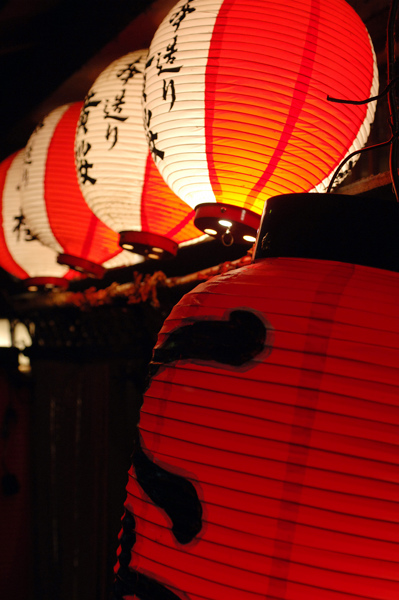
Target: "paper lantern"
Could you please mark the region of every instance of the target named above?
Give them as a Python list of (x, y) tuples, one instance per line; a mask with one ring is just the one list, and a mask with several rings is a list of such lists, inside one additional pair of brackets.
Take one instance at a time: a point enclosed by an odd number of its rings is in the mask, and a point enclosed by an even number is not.
[(65, 266), (57, 264), (55, 252), (38, 241), (27, 225), (21, 206), (20, 187), (22, 175), (24, 150), (20, 150), (3, 161), (0, 166), (0, 266), (10, 274), (22, 280), (29, 289), (34, 291), (41, 287), (47, 288), (58, 287), (67, 288), (70, 280), (81, 276)]
[(23, 210), (32, 233), (38, 237), (41, 242), (59, 253), (58, 261), (75, 269), (101, 278), (107, 268), (134, 264), (143, 260), (137, 255), (122, 251), (118, 243), (118, 236), (95, 216), (87, 205), (80, 191), (75, 170), (74, 144), (76, 128), (83, 103), (78, 102), (59, 107), (48, 114), (32, 134), (26, 146), (22, 187), (22, 196)]
[[(393, 261), (380, 225), (385, 221), (395, 267), (399, 272), (398, 205), (388, 202), (381, 220), (378, 203), (371, 211), (366, 198), (355, 200), (358, 212), (364, 202), (370, 217), (366, 228), (360, 211), (360, 228), (352, 216), (348, 228), (358, 232), (356, 239), (366, 247), (369, 239), (360, 232), (375, 232), (382, 251), (378, 268), (333, 260), (292, 257), (265, 258), (200, 284), (175, 306), (159, 334), (151, 368), (152, 377), (141, 411), (139, 433), (129, 477), (114, 598), (167, 598), (171, 600), (265, 600), (394, 600), (399, 597), (399, 529), (397, 524), (399, 492), (399, 320), (398, 315), (399, 273), (380, 268)], [(338, 254), (350, 260), (357, 251), (336, 232)], [(312, 226), (316, 235), (320, 221), (316, 219), (302, 234), (294, 227), (301, 253), (309, 238)], [(337, 211), (345, 221), (345, 203), (351, 204), (349, 196), (330, 205), (329, 218)], [(273, 240), (281, 235), (282, 219), (264, 232)], [(314, 212), (322, 200), (311, 194)], [(278, 212), (278, 196), (272, 210)]]
[(145, 137), (141, 106), (144, 68), (148, 50), (141, 50), (131, 53), (111, 63), (95, 81), (86, 98), (76, 136), (76, 149), (78, 176), (82, 192), (89, 206), (100, 219), (116, 232), (120, 233), (120, 244), (125, 248), (152, 258), (157, 258), (175, 255), (179, 244), (199, 237), (201, 233), (193, 224), (194, 213), (190, 207), (173, 193), (164, 182), (152, 160)]
[(343, 0), (306, 0), (282, 2), (271, 0), (236, 1), (224, 0), (181, 0), (167, 15), (155, 34), (150, 47), (145, 77), (144, 102), (147, 137), (155, 161), (164, 179), (176, 194), (197, 210), (195, 224), (213, 235), (224, 235), (227, 230), (238, 240), (255, 233), (265, 201), (271, 196), (292, 192), (325, 191), (335, 170), (348, 153), (361, 148), (366, 142), (374, 116), (376, 102), (360, 106), (330, 103), (326, 95), (352, 100), (364, 100), (378, 92), (378, 75), (373, 48), (365, 26), (351, 7)]

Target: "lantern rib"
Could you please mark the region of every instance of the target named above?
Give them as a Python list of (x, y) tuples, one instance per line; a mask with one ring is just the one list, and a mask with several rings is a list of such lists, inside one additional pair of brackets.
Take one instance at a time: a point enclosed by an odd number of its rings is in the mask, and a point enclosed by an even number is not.
[[(190, 429), (194, 428), (208, 431), (221, 432), (227, 434), (231, 437), (243, 439), (258, 439), (264, 442), (274, 444), (281, 447), (292, 448), (290, 447), (304, 448), (312, 452), (318, 453), (324, 456), (338, 456), (364, 463), (365, 468), (369, 464), (375, 463), (381, 465), (389, 467), (395, 466), (394, 463), (388, 463), (384, 461), (355, 456), (335, 451), (327, 450), (307, 444), (303, 444), (289, 440), (280, 440), (273, 438), (251, 434), (244, 434), (240, 432), (231, 433), (223, 429), (209, 426), (190, 423), (175, 418), (163, 417), (166, 421), (178, 422), (186, 425), (190, 425)], [(164, 431), (162, 435), (164, 438), (187, 444), (191, 444), (206, 449), (231, 455), (239, 454), (242, 457), (258, 458), (260, 460), (270, 460), (277, 463), (294, 465), (302, 467), (303, 465), (301, 461), (287, 458), (281, 459), (259, 455), (259, 446), (251, 452), (238, 452), (213, 445), (206, 445), (190, 439), (168, 435)], [(341, 476), (355, 478), (353, 479), (373, 481), (376, 484), (385, 484), (389, 486), (395, 486), (395, 480), (372, 477), (361, 474), (306, 464), (306, 468), (327, 473), (335, 473)], [(152, 437), (157, 434), (141, 425), (139, 430)], [(309, 428), (292, 425), (287, 427), (290, 429), (296, 429), (300, 430)], [(204, 439), (211, 436), (207, 434)]]
[[(304, 587), (310, 587), (317, 590), (331, 592), (331, 588), (322, 588), (322, 587), (296, 580), (273, 576), (273, 579), (277, 579), (285, 582), (289, 582), (300, 585)], [(248, 588), (239, 588), (223, 583), (224, 587), (232, 589), (246, 593), (246, 595), (250, 594), (255, 595), (259, 598), (264, 598), (264, 594), (260, 595), (256, 592), (248, 591)], [(168, 566), (158, 561), (145, 556), (146, 555), (137, 553), (137, 555), (145, 559), (149, 560), (149, 562), (157, 564), (168, 568)], [(209, 581), (215, 585), (219, 585), (221, 584), (217, 581), (206, 578), (201, 575), (193, 575), (192, 577), (196, 579)], [(363, 595), (361, 596), (351, 594), (353, 598), (359, 598), (359, 600), (380, 600), (379, 598), (366, 596)], [(173, 586), (169, 585), (169, 588), (177, 592), (181, 591), (179, 589)], [(179, 571), (182, 573), (190, 575), (189, 573), (182, 570), (174, 567), (174, 570)], [(214, 600), (214, 597), (200, 596), (206, 600)], [(219, 564), (229, 566), (227, 563), (223, 563), (218, 560)], [(163, 544), (159, 544), (166, 548), (168, 547)], [(339, 590), (332, 590), (338, 593), (340, 593)], [(266, 578), (268, 575), (262, 575)], [(385, 580), (390, 582), (392, 580)], [(379, 578), (372, 578), (375, 579), (381, 579)], [(332, 573), (337, 571), (331, 571)], [(195, 597), (198, 597), (197, 593)], [(320, 566), (320, 570), (322, 569)]]
[[(285, 444), (286, 441), (279, 441), (273, 437), (266, 438), (263, 436), (248, 432), (236, 432), (218, 427), (213, 427), (173, 417), (163, 417), (168, 421), (175, 422), (201, 428), (206, 427), (213, 430), (241, 436), (244, 438), (258, 439)], [(335, 454), (356, 460), (370, 462), (372, 459), (364, 455), (338, 452), (318, 446), (312, 446), (308, 445), (307, 447), (325, 454)], [(355, 439), (381, 446), (386, 446), (386, 452), (395, 450), (398, 445), (391, 442), (387, 442), (368, 437), (363, 437), (359, 435), (354, 435)], [(257, 419), (265, 423), (273, 423), (284, 428), (293, 429), (302, 429), (302, 427), (294, 423), (279, 421), (269, 418), (263, 418), (258, 415)], [(351, 437), (347, 434), (335, 434), (325, 429), (312, 427), (312, 431), (322, 434), (338, 438), (346, 438)], [(381, 465), (391, 466), (396, 463), (387, 460), (373, 459)], [(156, 416), (154, 413), (142, 410), (142, 414), (147, 415), (150, 419)], [(216, 411), (237, 416), (240, 416), (239, 413), (234, 413), (230, 411)], [(252, 420), (256, 418), (244, 414), (242, 415), (245, 420)], [(184, 403), (173, 401), (175, 408), (179, 403), (184, 407)], [(344, 418), (341, 414), (333, 413), (334, 416)], [(206, 407), (205, 411), (212, 411), (211, 407)], [(167, 436), (173, 439), (181, 439), (171, 436)], [(303, 444), (294, 444), (297, 446), (303, 446)]]
[[(384, 420), (381, 417), (381, 413), (384, 408), (388, 412), (392, 413), (392, 404), (382, 402), (378, 402), (378, 405), (381, 409), (378, 415), (373, 416), (373, 419), (369, 418), (361, 417), (362, 420), (389, 426), (397, 427), (399, 422), (392, 426), (392, 419), (391, 415)], [(282, 410), (285, 410), (292, 405), (287, 402), (279, 402), (274, 399), (274, 395), (278, 395), (278, 389), (274, 392), (270, 391), (270, 397), (266, 398), (263, 396), (252, 396), (247, 399), (258, 404), (266, 401)], [(335, 412), (321, 408), (317, 410), (323, 415), (358, 421), (360, 412), (355, 413), (354, 410), (351, 414), (340, 412)], [(340, 398), (347, 403), (363, 401), (362, 402), (368, 404), (370, 413), (375, 411), (375, 402), (371, 400), (365, 400), (359, 397), (340, 394)], [(336, 394), (333, 391), (323, 390), (319, 392), (325, 397), (333, 398)], [(286, 384), (282, 382), (273, 382), (270, 387), (277, 388), (284, 388)], [(249, 414), (246, 412), (240, 412), (229, 410), (224, 411), (238, 416)], [(191, 385), (189, 387), (200, 391), (201, 393), (205, 391), (209, 392), (209, 389)], [(313, 391), (313, 389), (305, 386), (294, 387), (301, 391)], [(218, 395), (222, 395), (224, 391), (213, 390), (211, 394)], [(241, 396), (233, 393), (229, 393), (229, 397), (234, 398), (241, 398)], [(156, 379), (161, 383), (166, 383), (168, 380)], [(148, 397), (157, 400), (157, 396), (152, 396), (147, 393)], [(170, 398), (169, 401), (175, 403), (174, 399)], [(178, 385), (185, 386), (182, 383)], [(197, 372), (192, 371), (193, 374)]]
[[(227, 492), (225, 496), (227, 499), (229, 492), (251, 496), (256, 496), (260, 499), (264, 499), (269, 500), (278, 504), (279, 500), (274, 497), (265, 496), (251, 492), (250, 494), (244, 490), (237, 490), (229, 488), (219, 484), (214, 484), (210, 482), (206, 482), (207, 487), (221, 489)], [(267, 514), (258, 512), (253, 510), (249, 511), (242, 508), (238, 509), (227, 505), (208, 501), (207, 504), (231, 511), (239, 511), (244, 514), (255, 515), (274, 521), (275, 517), (269, 517)], [(294, 521), (290, 519), (283, 519), (284, 522), (291, 523), (307, 528), (325, 531), (345, 535), (344, 531), (309, 524), (305, 521)], [(318, 506), (311, 505), (301, 502), (299, 507), (302, 507), (322, 512), (327, 512), (339, 516), (349, 517), (358, 516), (351, 513), (345, 513)], [(206, 520), (203, 522), (237, 533), (246, 533), (244, 530), (226, 526), (216, 522)], [(134, 494), (130, 490), (129, 495), (133, 498), (149, 506), (153, 506), (152, 502)], [(361, 536), (365, 539), (380, 542), (391, 545), (395, 545), (393, 541), (367, 536)], [(140, 520), (164, 529), (169, 530), (166, 526), (157, 523), (139, 515)], [(305, 548), (313, 550), (321, 550), (316, 546), (299, 544), (300, 548)], [(381, 560), (386, 563), (397, 564), (399, 565), (399, 561), (378, 558), (373, 560)], [(360, 558), (365, 558), (360, 554), (354, 554), (346, 552), (340, 552), (340, 554)], [(389, 525), (394, 525), (398, 523), (394, 520), (390, 521), (379, 519), (377, 521)], [(247, 552), (263, 556), (268, 556), (270, 555), (254, 551), (242, 549), (243, 552)], [(266, 536), (258, 536), (268, 541), (274, 539)], [(351, 537), (357, 537), (356, 533), (345, 534)], [(129, 473), (129, 478), (136, 481), (135, 477)], [(246, 534), (252, 537), (257, 537), (255, 533)], [(366, 517), (358, 517), (364, 520), (370, 520)], [(208, 543), (215, 544), (212, 540), (207, 540)], [(304, 564), (297, 561), (292, 561), (298, 564)], [(366, 497), (360, 496), (363, 500)], [(239, 547), (232, 547), (239, 550)], [(284, 483), (282, 479), (279, 483)], [(343, 496), (347, 495), (343, 492)], [(343, 573), (346, 571), (338, 571)], [(382, 580), (384, 578), (377, 578)]]
[[(357, 503), (360, 499), (380, 502), (386, 505), (391, 505), (393, 510), (397, 503), (396, 499), (392, 500), (387, 498), (382, 499), (376, 496), (369, 496), (362, 494), (342, 491), (338, 489), (332, 489), (325, 487), (319, 487), (312, 485), (305, 485), (304, 488), (317, 491), (329, 496), (339, 496), (343, 498), (352, 497)], [(217, 471), (228, 472), (235, 475), (239, 473), (255, 480), (264, 481), (264, 476), (227, 467), (225, 465), (221, 466), (201, 462), (190, 456), (190, 463), (196, 464), (206, 468), (210, 467)], [(229, 491), (233, 492), (247, 493), (262, 498), (273, 500), (277, 500), (276, 496), (269, 496), (251, 491), (252, 492), (244, 492), (236, 487), (232, 488), (218, 484), (218, 486)], [(164, 457), (166, 464), (170, 465), (170, 460), (176, 460), (176, 456), (157, 451), (157, 456)], [(284, 483), (286, 479), (280, 479), (273, 477), (266, 478), (278, 484)], [(135, 476), (129, 472), (128, 477), (136, 482)], [(303, 504), (311, 508), (318, 508), (320, 505), (314, 505)], [(382, 522), (391, 523), (395, 523), (395, 521), (389, 521), (378, 519)], [(352, 513), (341, 513), (350, 517)], [(207, 485), (216, 485), (211, 482), (206, 482)], [(368, 519), (367, 515), (361, 517)], [(185, 459), (180, 458), (179, 462)], [(265, 485), (265, 490), (268, 488)], [(336, 511), (338, 514), (342, 514)]]
[[(331, 573), (347, 574), (355, 579), (363, 579), (391, 582), (392, 580), (383, 578), (376, 575), (372, 576), (360, 572), (355, 573), (348, 571), (329, 568), (322, 566), (290, 559), (290, 563), (306, 566), (313, 569)], [(185, 571), (180, 568), (173, 567), (174, 569), (192, 577), (196, 579), (198, 578), (206, 580), (216, 585), (222, 585), (227, 588), (238, 590), (249, 593), (255, 594), (257, 592), (252, 592), (246, 588), (240, 588), (232, 586), (223, 581), (223, 583), (214, 579), (212, 580), (199, 575), (194, 575), (188, 571)], [(235, 568), (229, 563), (204, 556), (199, 556), (204, 563), (210, 562), (232, 568)], [(151, 562), (170, 568), (169, 563), (163, 563), (141, 552), (133, 552), (134, 553)], [(264, 558), (268, 557), (272, 559), (275, 557), (273, 553), (267, 554), (263, 554), (252, 551), (241, 549), (240, 553), (256, 554)], [(242, 566), (240, 568), (243, 572), (256, 574), (261, 577), (268, 578), (267, 573), (261, 573), (247, 569)], [(298, 547), (318, 551), (329, 550), (322, 548), (297, 544)], [(301, 526), (312, 529), (330, 532), (334, 532), (334, 530), (308, 525)], [(241, 531), (215, 523), (210, 523), (226, 530), (240, 533)], [(358, 597), (362, 600), (379, 600), (379, 598), (355, 595), (352, 592), (352, 597)], [(297, 579), (287, 578), (286, 580), (292, 583), (296, 583), (302, 585), (311, 585)], [(153, 524), (162, 529), (168, 529), (164, 526), (153, 522), (139, 516), (142, 521)], [(312, 584), (311, 588), (328, 591), (332, 591), (332, 588), (326, 588)], [(208, 539), (207, 544), (223, 547), (225, 545), (214, 542)], [(150, 542), (155, 543), (151, 539), (142, 532), (139, 537), (142, 537)], [(339, 553), (356, 559), (357, 555), (346, 553)], [(157, 543), (166, 549), (169, 548), (165, 544), (158, 540)], [(283, 522), (297, 524), (295, 521), (285, 520)], [(399, 564), (395, 561), (385, 561), (384, 562), (394, 564)], [(273, 541), (273, 538), (263, 537), (267, 540)], [(170, 589), (179, 589), (169, 585)], [(374, 538), (369, 538), (365, 537), (364, 539), (370, 539), (374, 541)], [(336, 592), (340, 593), (340, 589), (335, 589)], [(340, 534), (345, 535), (344, 532), (337, 532)], [(347, 534), (354, 538), (354, 534)], [(213, 503), (209, 502), (210, 506)], [(374, 560), (370, 557), (369, 560)], [(244, 513), (247, 511), (240, 511)], [(360, 556), (357, 558), (364, 558)], [(229, 546), (224, 547), (229, 548)]]
[[(359, 418), (364, 423), (368, 423), (373, 426), (377, 423), (383, 426), (396, 428), (399, 424), (393, 424), (391, 419), (383, 421), (381, 418), (361, 417), (357, 414), (353, 415), (346, 413), (323, 409), (319, 407), (318, 412), (322, 415), (336, 417), (344, 421), (351, 421), (358, 422)], [(290, 409), (294, 410), (295, 407), (288, 402), (279, 402), (274, 399), (272, 391), (269, 398), (251, 396), (246, 396), (247, 400), (258, 405), (265, 401), (277, 408), (289, 411)], [(238, 402), (235, 410), (229, 409), (216, 409), (210, 405), (202, 405), (207, 411), (212, 409), (219, 413), (223, 412), (229, 415), (240, 416), (251, 418), (255, 418), (255, 416), (248, 413), (248, 409), (240, 411)], [(380, 440), (373, 438), (367, 438), (354, 433), (354, 437), (375, 443), (380, 443)], [(190, 407), (192, 403), (190, 404), (171, 398), (169, 400), (173, 405), (177, 404)], [(268, 418), (264, 418), (257, 416), (263, 421), (289, 424), (288, 422), (280, 421)], [(392, 411), (392, 405), (381, 402), (378, 402), (379, 407), (387, 409)], [(295, 386), (295, 389), (310, 392), (315, 390), (312, 388), (301, 386)], [(192, 389), (202, 393), (209, 390), (196, 386), (190, 385), (190, 389)], [(229, 397), (234, 401), (243, 398), (239, 394), (229, 393)], [(339, 396), (347, 401), (357, 400), (356, 396)], [(315, 431), (322, 433), (328, 433), (329, 430), (315, 427)], [(323, 396), (334, 396), (334, 392), (322, 391)], [(272, 387), (285, 387), (286, 383), (274, 383)], [(157, 400), (157, 396), (146, 393), (146, 397)], [(364, 401), (370, 404), (370, 411), (373, 410), (373, 401)], [(223, 395), (223, 392), (215, 390), (214, 395)], [(150, 412), (146, 412), (143, 408), (143, 414), (153, 414)], [(393, 442), (384, 442), (389, 444), (394, 446)], [(180, 383), (179, 386), (184, 387), (184, 383)], [(161, 384), (166, 380), (159, 380)]]

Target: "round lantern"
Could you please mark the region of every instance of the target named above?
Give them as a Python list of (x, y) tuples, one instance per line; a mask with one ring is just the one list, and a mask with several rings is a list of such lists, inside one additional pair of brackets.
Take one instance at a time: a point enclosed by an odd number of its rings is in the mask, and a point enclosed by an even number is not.
[(74, 145), (76, 128), (83, 103), (79, 102), (59, 107), (48, 114), (32, 134), (26, 146), (22, 187), (22, 196), (23, 210), (32, 233), (38, 237), (41, 242), (59, 253), (58, 262), (65, 264), (79, 271), (101, 278), (107, 268), (133, 264), (143, 260), (138, 255), (122, 251), (118, 243), (118, 236), (95, 216), (87, 205), (80, 191), (75, 170)]
[[(399, 272), (399, 208), (394, 202), (369, 203), (368, 199), (335, 198), (323, 214), (317, 209), (322, 200), (312, 193), (305, 198), (284, 199), (284, 214), (278, 215), (280, 196), (267, 203), (266, 225), (259, 237), (259, 258), (250, 265), (211, 279), (184, 296), (172, 311), (160, 332), (151, 365), (151, 378), (141, 411), (138, 437), (128, 483), (114, 598), (167, 598), (173, 600), (275, 600), (394, 600), (399, 597), (399, 530), (397, 521), (399, 496), (399, 274), (386, 268), (392, 266)], [(343, 223), (356, 239), (343, 240), (338, 229), (335, 247), (341, 260), (311, 258), (316, 252), (334, 254), (318, 235), (320, 226), (327, 232), (330, 220)], [(294, 244), (287, 248), (288, 256), (267, 258), (283, 232), (282, 223), (288, 223), (300, 253), (310, 258), (295, 257)], [(371, 267), (350, 262), (372, 239), (379, 252)], [(295, 217), (303, 211), (316, 215), (313, 222), (295, 225)], [(309, 242), (313, 230), (315, 247)]]
[(20, 150), (3, 161), (0, 165), (0, 266), (12, 275), (22, 280), (28, 289), (35, 292), (39, 287), (50, 288), (57, 287), (68, 288), (69, 280), (79, 277), (78, 273), (71, 271), (68, 267), (57, 264), (55, 252), (38, 241), (27, 225), (21, 206), (20, 187), (22, 175), (24, 150)]
[(327, 95), (352, 100), (364, 100), (378, 92), (378, 75), (373, 48), (365, 26), (351, 7), (343, 0), (290, 0), (284, 3), (272, 0), (235, 1), (225, 0), (180, 0), (165, 18), (153, 38), (146, 67), (144, 95), (144, 119), (148, 141), (154, 159), (164, 179), (176, 194), (196, 210), (195, 224), (208, 233), (241, 239), (255, 234), (265, 201), (271, 196), (292, 192), (325, 191), (337, 167), (347, 154), (361, 148), (366, 142), (374, 116), (376, 102), (361, 106), (330, 103)]
[(76, 137), (76, 155), (78, 176), (82, 192), (89, 206), (100, 219), (116, 232), (120, 233), (120, 243), (123, 248), (137, 252), (151, 258), (159, 258), (176, 255), (178, 244), (197, 238), (201, 235), (193, 223), (194, 211), (170, 190), (163, 180), (153, 162), (147, 144), (143, 127), (141, 105), (144, 72), (147, 50), (139, 50), (116, 60), (103, 71), (94, 83), (87, 96), (82, 110)]

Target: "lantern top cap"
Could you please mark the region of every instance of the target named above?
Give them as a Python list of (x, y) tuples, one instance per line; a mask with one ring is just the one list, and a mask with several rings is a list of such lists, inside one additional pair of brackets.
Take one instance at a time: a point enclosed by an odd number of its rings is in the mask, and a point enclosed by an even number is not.
[(374, 267), (399, 272), (399, 204), (394, 201), (375, 197), (306, 193), (302, 194), (287, 194), (270, 198), (265, 205), (254, 253), (254, 260), (275, 257), (295, 257), (337, 261)]

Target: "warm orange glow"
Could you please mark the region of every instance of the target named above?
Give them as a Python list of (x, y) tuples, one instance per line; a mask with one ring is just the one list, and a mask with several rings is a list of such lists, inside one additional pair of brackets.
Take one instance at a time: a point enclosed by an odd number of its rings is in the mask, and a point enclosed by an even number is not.
[(155, 161), (166, 181), (179, 196), (194, 208), (204, 202), (217, 202), (240, 206), (261, 215), (265, 201), (271, 196), (312, 190), (325, 191), (336, 168), (349, 151), (360, 149), (366, 142), (374, 115), (375, 103), (359, 106), (331, 103), (326, 96), (358, 100), (374, 96), (378, 88), (378, 75), (372, 46), (366, 28), (352, 8), (343, 0), (251, 0), (181, 0), (167, 16), (154, 36), (150, 49), (145, 82), (145, 109), (147, 132)]

